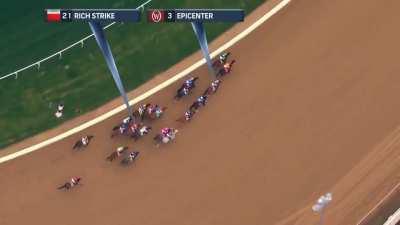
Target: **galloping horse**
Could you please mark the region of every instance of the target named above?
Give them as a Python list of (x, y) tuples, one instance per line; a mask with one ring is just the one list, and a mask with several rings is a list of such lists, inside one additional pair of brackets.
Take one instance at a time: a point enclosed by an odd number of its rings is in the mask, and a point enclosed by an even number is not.
[[(87, 147), (89, 144), (91, 140), (94, 136), (90, 135), (84, 137), (80, 140), (79, 140), (74, 144), (73, 149), (79, 149), (83, 147)], [(87, 143), (86, 142), (85, 144), (83, 139), (86, 139)]]
[(216, 75), (217, 77), (221, 77), (226, 75), (230, 73), (232, 69), (233, 65), (233, 64), (237, 61), (233, 60), (229, 63), (225, 63), (223, 67), (224, 68), (222, 68), (218, 71)]
[(179, 122), (183, 123), (190, 122), (194, 115), (195, 115), (196, 111), (193, 111), (189, 109), (189, 110), (186, 111), (183, 116), (177, 119), (176, 121)]
[(79, 177), (74, 177), (68, 182), (67, 182), (63, 185), (58, 187), (57, 189), (61, 190), (62, 189), (68, 190), (75, 186), (80, 184), (81, 178)]
[(197, 112), (199, 108), (206, 105), (208, 97), (207, 95), (203, 95), (201, 96), (190, 106), (189, 110), (192, 111)]
[(162, 144), (166, 144), (175, 139), (176, 135), (177, 132), (178, 134), (178, 130), (177, 129), (173, 129), (172, 133), (168, 136), (166, 136), (162, 134), (157, 134), (153, 139), (155, 142), (156, 147), (159, 147), (161, 143)]
[(226, 52), (222, 54), (218, 57), (218, 59), (214, 61), (212, 65), (215, 70), (219, 70), (226, 62), (228, 58), (228, 56), (232, 53), (228, 52)]
[(158, 105), (153, 105), (147, 109), (145, 114), (146, 118), (152, 119), (152, 120), (156, 119), (161, 118), (161, 117), (167, 109), (167, 107), (162, 107)]
[(139, 106), (139, 108), (133, 112), (133, 114), (136, 118), (140, 118), (142, 122), (144, 120), (146, 112), (147, 112), (147, 109), (152, 105), (149, 103), (146, 104), (142, 104), (144, 105)]
[[(112, 128), (112, 132), (110, 137), (112, 138), (118, 135), (123, 135), (128, 133), (128, 125), (125, 125), (121, 123), (120, 125), (115, 126)], [(127, 127), (124, 127), (125, 126)]]
[(137, 152), (131, 152), (128, 156), (124, 158), (121, 162), (122, 165), (128, 165), (133, 163), (136, 159), (139, 154), (139, 152), (135, 151)]
[(214, 80), (208, 88), (207, 88), (203, 94), (204, 95), (208, 95), (206, 96), (216, 93), (219, 88), (220, 84), (221, 84), (221, 80), (215, 80), (215, 82)]
[(152, 127), (150, 126), (141, 126), (138, 130), (138, 131), (133, 133), (131, 136), (133, 137), (134, 141), (136, 141), (140, 138), (148, 134), (152, 129)]
[(188, 87), (186, 84), (186, 82), (185, 81), (177, 91), (176, 95), (174, 97), (175, 100), (179, 100), (183, 97), (189, 95), (194, 88), (195, 88), (196, 84), (195, 84), (198, 79), (198, 77), (194, 77), (190, 79), (192, 82), (192, 86)]
[(110, 154), (106, 159), (107, 160), (111, 162), (122, 155), (123, 153), (127, 151), (128, 147), (126, 146), (122, 147), (120, 147), (115, 151)]

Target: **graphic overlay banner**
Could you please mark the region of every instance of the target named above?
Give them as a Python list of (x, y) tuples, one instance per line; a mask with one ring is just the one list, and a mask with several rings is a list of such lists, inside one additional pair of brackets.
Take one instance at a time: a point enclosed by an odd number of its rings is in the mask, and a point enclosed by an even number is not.
[[(244, 10), (238, 9), (151, 9), (153, 10), (148, 10), (147, 14), (148, 22), (156, 23), (163, 22), (243, 22), (245, 15)], [(157, 19), (161, 17), (163, 19)]]
[(45, 15), (45, 20), (48, 22), (68, 22), (72, 21), (95, 22), (140, 22), (140, 10), (136, 9), (47, 9)]

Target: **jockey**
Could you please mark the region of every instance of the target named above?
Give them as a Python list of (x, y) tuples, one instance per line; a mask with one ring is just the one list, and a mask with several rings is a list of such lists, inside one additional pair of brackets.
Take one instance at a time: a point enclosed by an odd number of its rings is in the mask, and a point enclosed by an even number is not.
[(142, 136), (148, 134), (151, 128), (147, 126), (143, 126), (139, 131), (141, 137)]
[(162, 128), (161, 133), (164, 137), (170, 137), (170, 136), (173, 131), (173, 129), (171, 128)]
[(225, 73), (229, 73), (231, 69), (232, 64), (230, 63), (225, 63), (223, 67)]
[(128, 125), (132, 120), (132, 119), (129, 115), (128, 117), (124, 118), (122, 122), (123, 124)]
[(221, 54), (219, 57), (220, 63), (223, 64), (226, 62), (228, 55), (228, 53), (224, 52), (226, 53)]
[(208, 97), (205, 95), (203, 95), (199, 97), (196, 101), (204, 106), (206, 104), (207, 100)]
[(138, 153), (132, 152), (129, 154), (129, 159), (132, 160), (134, 160), (137, 154)]
[(76, 185), (80, 182), (81, 178), (79, 177), (72, 177), (70, 181), (71, 187), (75, 186)]
[(184, 96), (185, 94), (185, 96), (189, 94), (189, 88), (185, 87), (182, 89)]
[(160, 106), (156, 105), (155, 109), (156, 117), (160, 117), (163, 112), (163, 110)]
[(157, 105), (149, 105), (147, 109), (148, 111), (148, 113), (149, 115), (153, 114), (156, 110)]
[(194, 112), (190, 110), (189, 110), (185, 112), (184, 117), (185, 115), (185, 120), (187, 121), (191, 120), (194, 114)]
[(127, 128), (127, 126), (123, 124), (119, 127), (119, 130), (121, 134), (125, 133), (125, 132)]
[(190, 78), (184, 82), (184, 86), (189, 89), (194, 88), (195, 84), (194, 82), (195, 78), (193, 77)]
[(139, 105), (138, 111), (140, 116), (141, 116), (145, 113), (147, 106), (148, 105), (144, 104), (140, 106)]
[(139, 125), (135, 123), (133, 124), (132, 124), (130, 128), (133, 133), (136, 134), (137, 133), (139, 129)]
[(81, 138), (81, 141), (84, 146), (87, 146), (89, 144), (89, 140), (88, 136), (85, 136)]
[(219, 79), (215, 80), (211, 83), (211, 85), (212, 91), (215, 92), (219, 86), (221, 82), (221, 80), (217, 80)]
[(118, 158), (122, 153), (122, 151), (126, 148), (122, 146), (121, 146), (117, 148), (116, 151)]

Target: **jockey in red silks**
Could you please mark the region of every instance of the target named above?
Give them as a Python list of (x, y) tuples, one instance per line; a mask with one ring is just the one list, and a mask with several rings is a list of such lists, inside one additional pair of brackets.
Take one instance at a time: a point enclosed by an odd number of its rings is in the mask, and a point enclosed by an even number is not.
[(130, 128), (132, 132), (132, 133), (136, 134), (137, 133), (139, 129), (139, 125), (135, 123), (133, 124), (132, 124)]
[(161, 133), (163, 136), (167, 136), (171, 131), (171, 128), (169, 128), (165, 127), (167, 128), (163, 128), (161, 129)]
[(225, 63), (223, 67), (225, 73), (229, 73), (231, 70), (232, 64), (230, 63)]

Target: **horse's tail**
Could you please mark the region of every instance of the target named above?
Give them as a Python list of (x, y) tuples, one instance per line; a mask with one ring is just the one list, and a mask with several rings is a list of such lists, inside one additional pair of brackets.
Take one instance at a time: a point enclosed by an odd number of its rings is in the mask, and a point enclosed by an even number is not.
[(179, 92), (174, 96), (174, 100), (179, 100), (180, 98), (181, 97)]
[(75, 149), (79, 147), (81, 143), (81, 141), (77, 141), (73, 147), (73, 149)]
[(56, 188), (58, 189), (59, 190), (66, 188), (66, 184), (63, 185)]
[(211, 87), (209, 87), (204, 91), (203, 95), (208, 95), (212, 92), (210, 92)]
[(115, 155), (113, 152), (111, 155), (106, 158), (106, 160), (110, 161), (110, 162), (114, 160), (115, 156)]

